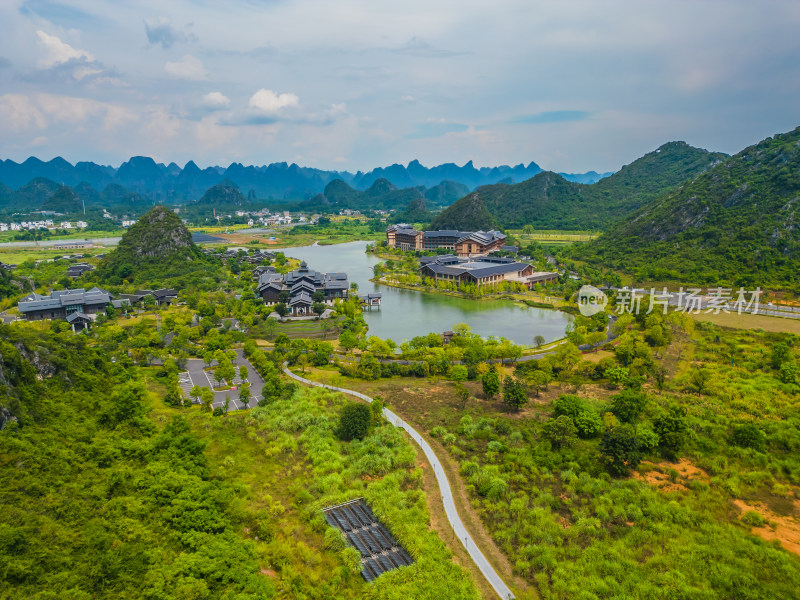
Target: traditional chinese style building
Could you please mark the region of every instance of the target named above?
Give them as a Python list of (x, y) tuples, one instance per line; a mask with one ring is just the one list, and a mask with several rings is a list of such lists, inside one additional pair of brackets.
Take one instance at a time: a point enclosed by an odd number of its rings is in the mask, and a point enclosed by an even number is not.
[(320, 302), (330, 305), (337, 299), (346, 299), (349, 287), (347, 273), (324, 273), (310, 269), (304, 260), (298, 269), (284, 275), (276, 272), (265, 272), (260, 275), (257, 291), (267, 306), (274, 305), (283, 301), (289, 309), (289, 314), (295, 316), (309, 315), (316, 296)]

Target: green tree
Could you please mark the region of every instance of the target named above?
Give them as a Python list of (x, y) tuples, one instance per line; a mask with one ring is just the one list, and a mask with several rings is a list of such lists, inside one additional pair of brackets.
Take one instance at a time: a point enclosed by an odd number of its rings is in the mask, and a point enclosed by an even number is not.
[(344, 329), (339, 336), (339, 345), (348, 352), (354, 348), (358, 345), (358, 337), (353, 331)]
[(606, 462), (608, 470), (614, 475), (623, 476), (638, 465), (642, 457), (642, 447), (635, 430), (630, 424), (624, 424), (607, 430), (600, 442), (600, 450)]
[(214, 376), (217, 382), (227, 381), (228, 385), (232, 385), (233, 380), (235, 377), (235, 369), (229, 358), (226, 356), (222, 356), (217, 366), (214, 371)]
[(248, 376), (248, 370), (246, 366), (242, 364), (239, 368), (239, 376), (242, 381), (243, 381), (247, 380)]
[(546, 340), (545, 340), (544, 336), (540, 335), (536, 335), (533, 339), (533, 341), (537, 348), (541, 348), (544, 344)]
[(201, 393), (201, 402), (203, 406), (203, 410), (206, 412), (211, 412), (214, 399), (214, 393), (208, 386), (203, 386)]
[(280, 302), (274, 305), (274, 312), (276, 312), (279, 316), (283, 318), (288, 314), (289, 310), (285, 303)]
[(245, 382), (240, 385), (238, 391), (239, 399), (247, 409), (251, 398), (250, 384)]
[(503, 400), (506, 405), (517, 412), (522, 406), (528, 402), (527, 392), (525, 384), (518, 379), (506, 376), (503, 381)]
[(199, 386), (195, 385), (190, 389), (189, 395), (195, 403), (196, 402), (200, 399), (200, 398), (202, 394), (202, 390)]
[(572, 446), (577, 440), (577, 430), (571, 418), (565, 415), (563, 415), (554, 419), (550, 419), (543, 424), (543, 433), (545, 438), (550, 442), (553, 447), (560, 448), (564, 448)]
[(647, 398), (646, 394), (632, 390), (624, 390), (620, 393), (612, 396), (611, 410), (621, 422), (631, 422), (635, 421), (644, 409), (647, 403)]
[(686, 420), (686, 412), (684, 408), (673, 405), (664, 413), (655, 418), (653, 422), (654, 430), (659, 438), (659, 448), (664, 458), (675, 459), (685, 443), (688, 427)]
[(711, 372), (706, 368), (696, 368), (691, 371), (689, 379), (689, 387), (698, 394), (698, 397), (702, 397), (703, 394), (707, 392), (711, 379)]
[(771, 362), (774, 369), (780, 369), (780, 366), (791, 359), (791, 351), (788, 345), (782, 342), (774, 345), (771, 354)]
[(467, 380), (469, 375), (468, 369), (463, 365), (453, 365), (450, 369), (450, 379), (456, 382), (460, 383)]
[(489, 400), (491, 400), (500, 392), (501, 382), (500, 376), (496, 368), (492, 367), (481, 378), (484, 396)]
[(782, 383), (789, 384), (796, 384), (800, 375), (797, 363), (793, 362), (784, 362), (780, 367), (780, 379)]
[(456, 390), (456, 394), (459, 400), (459, 407), (463, 411), (471, 395), (468, 388), (461, 383), (459, 381), (455, 386)]
[(337, 436), (344, 441), (350, 441), (354, 439), (362, 439), (367, 435), (372, 417), (369, 405), (363, 403), (349, 402), (343, 408), (340, 414), (339, 423), (337, 430)]

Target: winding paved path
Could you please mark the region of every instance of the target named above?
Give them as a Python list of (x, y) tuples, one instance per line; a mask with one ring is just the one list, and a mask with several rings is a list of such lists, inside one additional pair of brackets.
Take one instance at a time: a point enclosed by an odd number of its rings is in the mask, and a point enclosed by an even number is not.
[[(466, 529), (456, 509), (451, 488), (445, 472), (438, 458), (429, 444), (415, 429), (397, 415), (385, 407), (382, 414), (391, 424), (403, 428), (417, 443), (422, 449), (427, 459), (432, 466), (439, 486), (446, 515), (456, 535), (481, 572), (501, 598), (505, 600), (516, 598), (477, 546)], [(356, 391), (327, 385), (309, 380), (292, 373), (284, 363), (283, 371), (290, 377), (305, 384), (340, 392), (354, 396), (371, 403), (373, 398)]]

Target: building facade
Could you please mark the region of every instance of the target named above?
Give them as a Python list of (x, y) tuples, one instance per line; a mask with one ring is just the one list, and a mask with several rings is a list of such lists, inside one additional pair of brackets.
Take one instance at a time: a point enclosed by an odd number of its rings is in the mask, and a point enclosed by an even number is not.
[(267, 306), (271, 306), (283, 301), (289, 309), (289, 314), (293, 316), (304, 316), (311, 314), (315, 295), (320, 291), (320, 301), (331, 306), (336, 299), (347, 299), (349, 287), (348, 277), (346, 273), (324, 273), (310, 269), (304, 260), (298, 269), (285, 274), (273, 272), (265, 272), (260, 275), (257, 292)]
[(419, 231), (406, 224), (390, 225), (386, 230), (387, 246), (403, 250), (432, 251), (440, 249), (446, 249), (461, 257), (478, 256), (485, 256), (500, 249), (505, 245), (506, 235), (494, 230), (472, 232), (453, 230)]
[(18, 302), (18, 309), (23, 318), (27, 320), (58, 319), (67, 319), (72, 313), (81, 313), (88, 316), (104, 313), (109, 305), (118, 307), (127, 302), (122, 300), (113, 300), (110, 293), (97, 287), (88, 290), (80, 289), (54, 291), (48, 296), (32, 293)]
[(553, 281), (558, 278), (558, 273), (534, 272), (532, 265), (528, 263), (518, 262), (510, 258), (502, 258), (484, 257), (472, 259), (451, 255), (445, 255), (421, 260), (420, 275), (424, 278), (429, 278), (436, 282), (452, 282), (459, 286), (466, 284), (473, 284), (479, 286), (499, 284), (507, 281), (517, 283), (533, 289), (536, 285)]

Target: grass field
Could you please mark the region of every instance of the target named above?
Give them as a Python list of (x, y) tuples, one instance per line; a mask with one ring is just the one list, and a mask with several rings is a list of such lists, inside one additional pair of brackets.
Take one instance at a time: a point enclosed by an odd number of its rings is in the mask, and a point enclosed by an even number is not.
[(771, 332), (782, 332), (800, 334), (800, 319), (795, 319), (785, 318), (763, 315), (738, 314), (734, 313), (727, 314), (723, 313), (715, 314), (706, 314), (702, 313), (692, 315), (696, 320), (714, 323), (716, 325), (737, 329), (742, 329), (755, 330), (760, 329)]
[(519, 239), (520, 243), (524, 245), (534, 242), (545, 244), (560, 245), (570, 244), (576, 242), (582, 242), (589, 241), (597, 237), (600, 233), (585, 231), (538, 230), (531, 233), (526, 233), (522, 230), (509, 230), (509, 232)]

